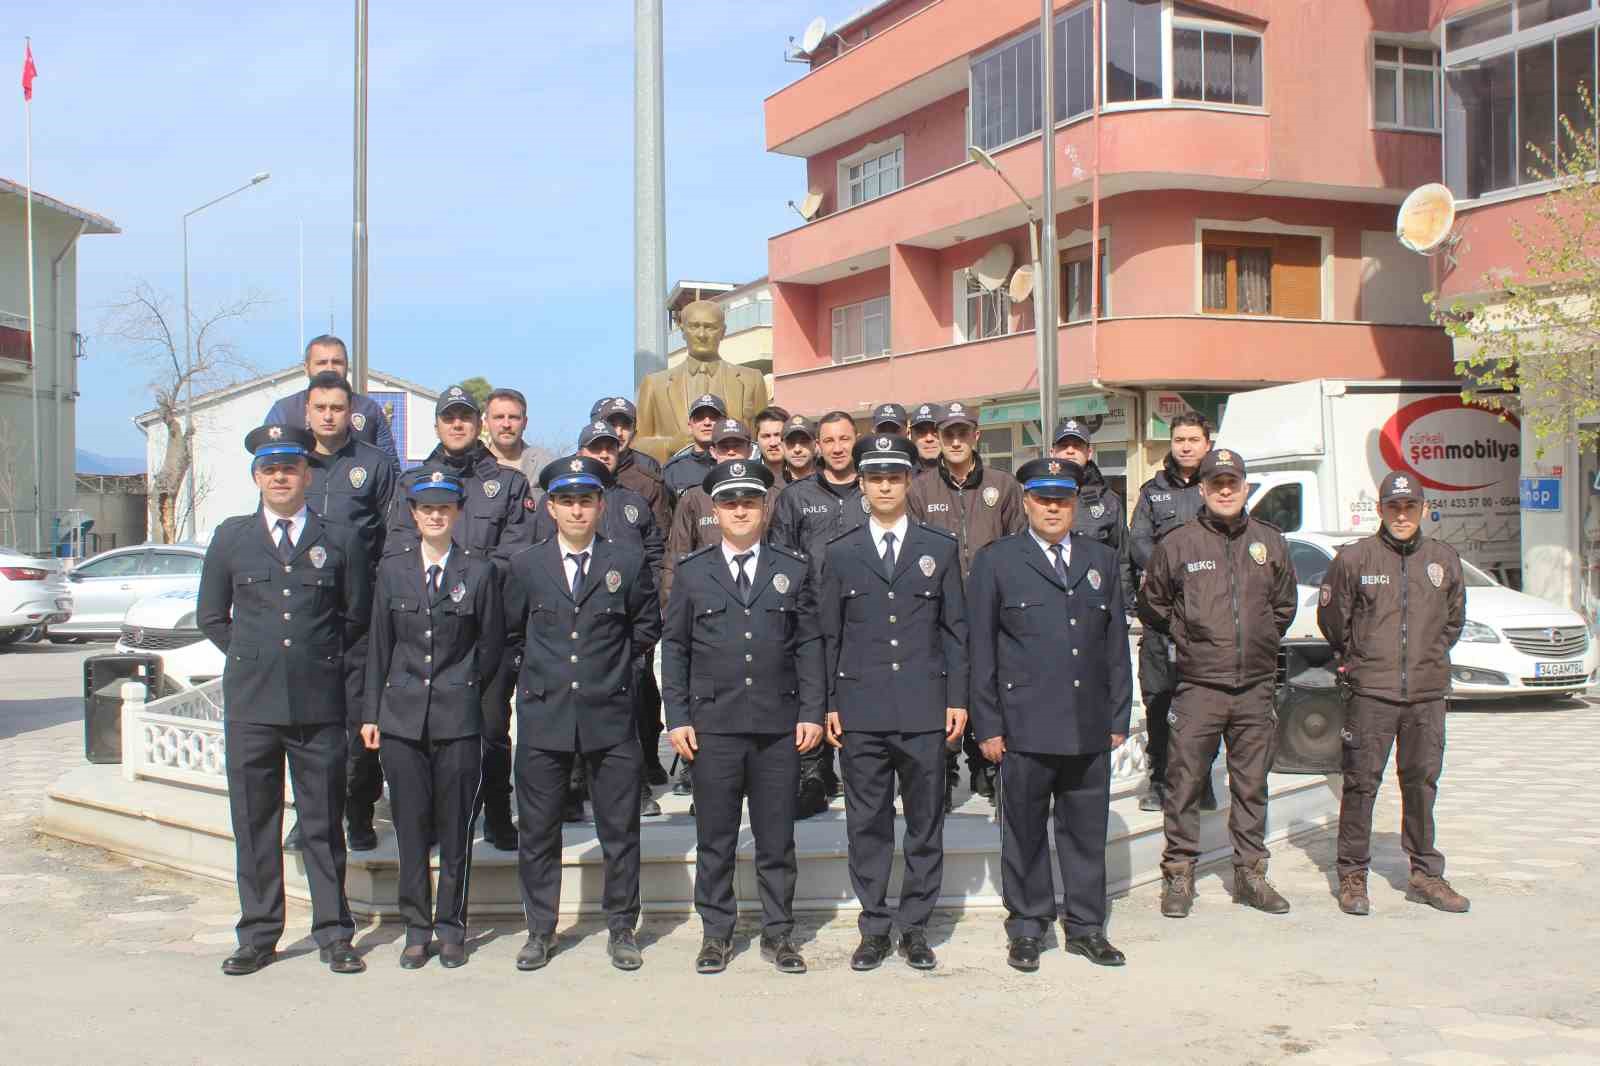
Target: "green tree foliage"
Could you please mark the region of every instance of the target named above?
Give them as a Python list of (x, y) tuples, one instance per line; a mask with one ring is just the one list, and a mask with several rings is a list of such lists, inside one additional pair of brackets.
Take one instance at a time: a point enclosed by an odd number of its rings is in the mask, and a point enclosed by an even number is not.
[(462, 380), (459, 386), (474, 398), (481, 411), (486, 404), (487, 399), (493, 387), (488, 380), (481, 376), (476, 376)]

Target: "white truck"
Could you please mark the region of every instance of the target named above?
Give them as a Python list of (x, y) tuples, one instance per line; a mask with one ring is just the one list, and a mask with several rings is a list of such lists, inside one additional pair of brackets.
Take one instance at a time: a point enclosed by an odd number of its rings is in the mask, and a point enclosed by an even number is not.
[(1232, 395), (1224, 411), (1215, 445), (1236, 450), (1246, 461), (1251, 489), (1250, 513), (1289, 532), (1369, 534), (1378, 529), (1376, 484), (1392, 469), (1414, 475), (1425, 494), (1424, 533), (1454, 545), (1460, 554), (1514, 587), (1520, 587), (1520, 430), (1517, 418), (1462, 403), (1459, 382), (1433, 381), (1314, 379)]

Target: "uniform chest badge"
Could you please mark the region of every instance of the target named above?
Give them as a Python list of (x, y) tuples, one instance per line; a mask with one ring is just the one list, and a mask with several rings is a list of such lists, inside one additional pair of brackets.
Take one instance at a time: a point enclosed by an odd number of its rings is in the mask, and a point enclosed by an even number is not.
[(1102, 578), (1098, 570), (1092, 568), (1087, 571), (1086, 578), (1092, 588), (1097, 591), (1101, 588), (1102, 582)]
[(611, 593), (616, 593), (620, 588), (622, 579), (619, 571), (613, 569), (607, 572), (605, 579), (606, 589)]
[(1263, 542), (1256, 541), (1251, 543), (1248, 548), (1248, 553), (1251, 559), (1258, 565), (1264, 565), (1267, 559), (1267, 549)]
[(1439, 563), (1430, 563), (1426, 569), (1427, 576), (1431, 584), (1436, 588), (1441, 588), (1444, 577), (1444, 568)]
[(361, 413), (354, 413), (351, 417), (351, 422), (354, 429), (358, 432), (364, 430), (366, 423), (366, 416)]
[(639, 512), (637, 507), (632, 504), (626, 504), (623, 509), (626, 520), (631, 525), (636, 525), (639, 518)]
[(467, 591), (465, 584), (459, 581), (451, 589), (449, 595), (452, 602), (460, 603)]
[(772, 583), (774, 589), (780, 594), (786, 594), (790, 587), (790, 581), (788, 576), (780, 573), (774, 576)]
[(349, 472), (349, 480), (352, 487), (359, 490), (366, 482), (368, 475), (367, 469), (361, 466), (355, 466)]
[(861, 510), (865, 514), (870, 514), (870, 503), (864, 495), (860, 497)]
[(1320, 589), (1319, 600), (1320, 606), (1326, 607), (1331, 603), (1332, 591), (1329, 585), (1323, 584)]
[(496, 498), (501, 488), (501, 483), (497, 480), (489, 480), (482, 483), (482, 487), (485, 497), (489, 499)]
[(982, 494), (982, 498), (984, 503), (991, 508), (997, 505), (999, 497), (999, 489), (995, 486), (988, 486), (983, 489)]
[(1100, 503), (1094, 503), (1089, 509), (1090, 514), (1093, 518), (1098, 519), (1102, 518), (1105, 513), (1105, 506)]
[(936, 569), (936, 562), (930, 555), (924, 555), (919, 558), (918, 563), (919, 568), (925, 577), (932, 577)]
[(317, 545), (310, 548), (308, 552), (308, 557), (314, 567), (319, 569), (324, 567), (327, 557), (326, 551), (321, 545)]

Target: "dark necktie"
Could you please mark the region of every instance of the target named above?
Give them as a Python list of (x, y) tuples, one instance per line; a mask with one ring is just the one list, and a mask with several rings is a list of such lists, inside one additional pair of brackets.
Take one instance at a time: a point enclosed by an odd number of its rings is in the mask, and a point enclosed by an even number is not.
[(1050, 546), (1050, 551), (1053, 557), (1054, 570), (1064, 587), (1067, 582), (1067, 574), (1062, 545), (1058, 543)]
[(882, 556), (885, 576), (892, 581), (894, 574), (896, 562), (895, 547), (895, 533), (889, 532), (883, 534), (884, 551)]
[(571, 593), (574, 599), (577, 599), (582, 589), (585, 576), (586, 561), (589, 553), (586, 551), (578, 553), (569, 553), (564, 557), (573, 563), (575, 567), (571, 587)]
[(437, 597), (442, 571), (440, 565), (430, 565), (427, 569), (427, 585), (430, 596)]
[(293, 544), (291, 538), (292, 520), (280, 518), (275, 523), (278, 531), (277, 544), (277, 549), (282, 561), (286, 563), (290, 561), (293, 550)]
[(748, 604), (750, 600), (751, 580), (745, 568), (747, 563), (753, 558), (753, 551), (734, 555), (733, 561), (738, 571), (736, 582), (737, 589), (744, 603)]

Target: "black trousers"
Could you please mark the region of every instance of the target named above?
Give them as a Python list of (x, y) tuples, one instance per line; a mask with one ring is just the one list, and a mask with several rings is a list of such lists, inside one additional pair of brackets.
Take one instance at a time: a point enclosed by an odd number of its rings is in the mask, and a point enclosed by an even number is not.
[[(887, 936), (894, 924), (903, 930), (924, 928), (942, 889), (944, 805), (946, 763), (944, 732), (890, 733), (848, 731), (844, 733), (841, 760), (846, 802), (849, 874), (862, 909), (858, 924), (862, 935)], [(886, 903), (895, 849), (895, 785), (898, 778), (906, 825), (903, 839), (904, 871), (897, 915), (892, 915)]]
[(657, 758), (660, 738), (663, 729), (662, 716), (662, 702), (653, 666), (653, 652), (639, 658), (636, 663), (634, 691), (639, 740), (646, 759)]
[(516, 756), (520, 880), (525, 916), (530, 933), (553, 933), (557, 924), (560, 897), (563, 804), (574, 761), (581, 759), (587, 771), (590, 799), (604, 864), (602, 901), (610, 930), (635, 929), (640, 909), (640, 852), (639, 848), (641, 753), (636, 739), (609, 748), (579, 753), (540, 749), (518, 742)]
[(236, 927), (239, 945), (271, 950), (276, 946), (285, 926), (282, 832), (285, 760), (290, 774), (303, 840), (302, 856), (312, 900), (314, 938), (321, 947), (353, 936), (354, 928), (345, 893), (346, 847), (341, 820), (344, 812), (347, 745), (342, 723), (296, 726), (282, 726), (236, 721), (224, 717), (225, 762), (232, 827), (236, 843), (236, 876), (242, 914)]
[(1446, 709), (1444, 699), (1411, 703), (1392, 702), (1358, 695), (1346, 704), (1346, 739), (1343, 751), (1343, 785), (1338, 834), (1337, 864), (1340, 875), (1365, 871), (1369, 868), (1373, 808), (1392, 746), (1397, 747), (1396, 760), (1402, 801), (1401, 839), (1412, 869), (1433, 877), (1443, 877), (1445, 861), (1435, 844), (1434, 807), (1443, 766)]
[(1147, 739), (1146, 751), (1149, 761), (1151, 781), (1165, 781), (1170, 740), (1170, 729), (1168, 718), (1173, 699), (1173, 691), (1167, 691), (1143, 694), (1146, 711)]
[(697, 733), (699, 749), (691, 765), (695, 800), (697, 847), (695, 902), (707, 937), (731, 938), (737, 915), (734, 881), (741, 809), (747, 797), (755, 849), (755, 869), (763, 916), (763, 934), (776, 937), (790, 934), (793, 929), (793, 903), (797, 874), (793, 824), (799, 775), (799, 759), (793, 733)]
[[(417, 741), (386, 734), (381, 740), (382, 757), (389, 776), (390, 800), (399, 858), (398, 905), (407, 927), (407, 945), (427, 945), (436, 934), (440, 942), (463, 943), (465, 939), (472, 840), (481, 783), (481, 741), (478, 735), (437, 740), (425, 738)], [(438, 903), (431, 900), (430, 841), (437, 839), (439, 850)]]
[(1199, 855), (1199, 803), (1221, 740), (1225, 739), (1230, 792), (1229, 827), (1235, 866), (1249, 866), (1269, 857), (1264, 843), (1268, 802), (1267, 777), (1277, 730), (1273, 705), (1274, 681), (1269, 679), (1236, 689), (1214, 688), (1183, 682), (1178, 685), (1169, 714), (1171, 736), (1166, 780), (1168, 789), (1164, 807), (1165, 849), (1162, 862), (1164, 874), (1192, 868)]
[(510, 730), (512, 709), (511, 702), (521, 661), (521, 654), (508, 653), (503, 656), (499, 668), (493, 678), (484, 688), (481, 701), (483, 723), (482, 746), (482, 802), (486, 820), (491, 825), (510, 822), (513, 784)]
[[(360, 734), (362, 713), (364, 702), (364, 678), (347, 677), (346, 685), (347, 697), (346, 739), (347, 747), (346, 778), (346, 813), (354, 819), (371, 822), (373, 809), (383, 793), (384, 779), (379, 752), (366, 748)], [(364, 664), (351, 666), (352, 671), (364, 669)]]
[(1056, 917), (1057, 911), (1050, 863), (1049, 842), (1052, 800), (1054, 804), (1053, 832), (1063, 892), (1061, 911), (1069, 937), (1103, 933), (1106, 917), (1106, 842), (1110, 797), (1109, 752), (1073, 755), (1039, 754), (1008, 750), (1000, 762), (1002, 895), (1008, 914), (1005, 924), (1007, 937), (1042, 937)]

